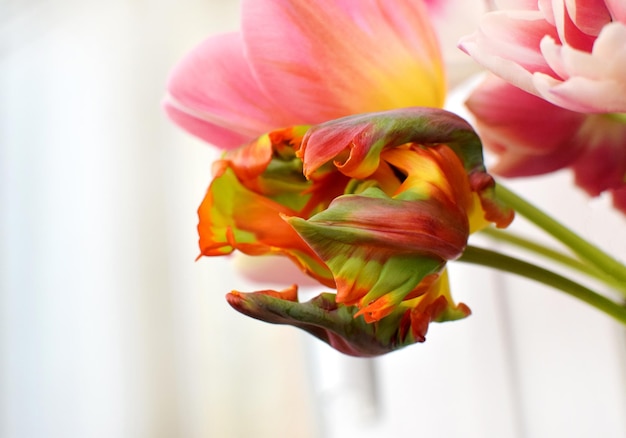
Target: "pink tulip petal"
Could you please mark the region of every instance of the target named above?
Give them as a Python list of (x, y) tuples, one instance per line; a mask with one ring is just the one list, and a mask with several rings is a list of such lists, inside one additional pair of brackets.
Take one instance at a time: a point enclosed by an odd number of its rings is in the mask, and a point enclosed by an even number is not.
[(614, 21), (618, 21), (622, 23), (626, 24), (626, 2), (623, 0), (605, 0), (606, 5), (611, 14)]
[(241, 145), (233, 142), (243, 139), (251, 140), (264, 132), (280, 127), (294, 124), (295, 120), (291, 118), (265, 93), (259, 87), (244, 55), (244, 49), (240, 34), (231, 33), (212, 37), (201, 44), (184, 58), (172, 73), (168, 87), (170, 95), (165, 103), (169, 113), (183, 128), (219, 147), (230, 148)]
[(205, 141), (210, 144), (218, 146), (225, 149), (232, 149), (248, 142), (250, 138), (235, 131), (227, 129), (207, 121), (197, 116), (191, 115), (184, 111), (177, 108), (171, 100), (164, 103), (164, 108), (171, 120), (191, 134)]
[(530, 93), (536, 93), (530, 72), (538, 71), (550, 75), (556, 75), (547, 63), (539, 49), (541, 40), (547, 35), (557, 38), (555, 29), (544, 20), (541, 11), (505, 11), (490, 13), (484, 16), (478, 31), (471, 35), (461, 39), (459, 47), (467, 53), (479, 63), (495, 74)]
[(493, 72), (504, 80), (517, 86), (531, 93), (536, 93), (533, 83), (531, 74), (526, 69), (515, 62), (500, 56), (494, 56), (491, 54), (483, 51), (478, 42), (473, 41), (469, 39), (462, 39), (459, 47), (489, 71)]
[[(486, 15), (477, 34), (462, 40), (461, 47), (480, 63), (503, 79), (488, 79), (469, 99), (468, 106), (476, 115), (478, 129), (484, 144), (496, 153), (499, 160), (493, 171), (506, 176), (526, 176), (550, 172), (565, 167), (572, 167), (577, 183), (592, 196), (611, 191), (616, 208), (626, 212), (626, 150), (624, 143), (626, 131), (626, 3), (622, 0), (532, 0), (498, 1), (499, 6), (510, 9)], [(537, 39), (536, 27), (520, 25), (522, 19), (537, 19), (552, 29)], [(505, 34), (508, 26), (515, 27), (513, 41), (507, 41)], [(520, 48), (508, 50), (507, 46), (515, 44)], [(518, 87), (532, 94), (525, 94)]]
[(606, 115), (588, 116), (574, 141), (584, 146), (584, 151), (572, 167), (575, 173), (577, 184), (584, 189), (592, 196), (596, 196), (606, 190), (613, 189), (618, 189), (626, 185), (626, 149), (623, 142), (626, 137), (626, 124), (621, 120)]
[(306, 0), (243, 0), (242, 31), (252, 66), (265, 91), (288, 111), (307, 123), (317, 123), (351, 114), (417, 105), (426, 106), (439, 106), (443, 103), (445, 87), (439, 50), (423, 3), (406, 0), (383, 2), (368, 0), (356, 1)]
[(552, 70), (557, 74), (559, 78), (564, 80), (569, 78), (569, 73), (563, 59), (563, 52), (567, 47), (557, 43), (552, 37), (544, 37), (540, 43), (540, 50), (546, 61)]
[(626, 27), (620, 23), (611, 23), (604, 28), (595, 42), (592, 53), (577, 50), (567, 45), (561, 46), (548, 36), (541, 41), (541, 51), (549, 65), (564, 81), (558, 80), (548, 75), (536, 73), (533, 79), (534, 85), (540, 95), (551, 102), (574, 111), (595, 113), (608, 112), (626, 112)]
[(544, 36), (549, 35), (557, 38), (554, 28), (545, 22), (541, 13), (536, 11), (508, 11), (504, 12), (496, 12), (485, 15), (481, 23), (480, 31), (482, 35), (480, 43), (484, 45), (484, 49), (493, 55), (507, 58), (512, 60), (529, 71), (540, 71), (548, 73), (550, 70), (543, 59), (539, 50), (539, 44)]
[(556, 21), (555, 14), (553, 8), (553, 0), (538, 0), (537, 4), (538, 8), (543, 14), (545, 20), (553, 26), (556, 26)]
[(539, 10), (537, 0), (495, 0), (496, 9), (501, 10)]
[(611, 17), (604, 0), (565, 0), (566, 10), (572, 21), (579, 30), (588, 35), (597, 36), (604, 25), (611, 21)]
[(626, 83), (613, 80), (595, 80), (582, 77), (575, 77), (563, 82), (555, 80), (549, 76), (538, 73), (533, 76), (535, 87), (542, 97), (554, 104), (570, 110), (585, 113), (615, 113), (626, 112)]
[(605, 26), (595, 42), (592, 53), (595, 58), (599, 59), (601, 63), (605, 66), (607, 76), (626, 82), (626, 24), (615, 22)]
[[(553, 172), (568, 166), (575, 158), (580, 151), (574, 148), (568, 149), (558, 149), (553, 152), (548, 152), (540, 154), (530, 154), (522, 152), (521, 148), (517, 149), (501, 149), (498, 162), (489, 168), (491, 173), (510, 178), (521, 177), (535, 176)], [(504, 143), (495, 143), (488, 146), (491, 150), (499, 146), (509, 147)], [(483, 138), (486, 145), (492, 142), (490, 135)]]
[(590, 35), (584, 32), (578, 27), (569, 14), (564, 3), (564, 0), (553, 0), (552, 6), (555, 19), (555, 23), (558, 33), (560, 41), (580, 50), (590, 52), (593, 46), (595, 39), (595, 35)]
[(568, 111), (551, 104), (540, 98), (521, 90), (494, 76), (490, 76), (472, 94), (466, 104), (476, 118), (479, 133), (486, 147), (496, 152), (500, 161), (490, 170), (505, 176), (518, 176), (535, 175), (555, 170), (574, 162), (579, 152), (578, 147), (570, 147), (569, 141), (576, 132), (585, 118), (583, 114)]

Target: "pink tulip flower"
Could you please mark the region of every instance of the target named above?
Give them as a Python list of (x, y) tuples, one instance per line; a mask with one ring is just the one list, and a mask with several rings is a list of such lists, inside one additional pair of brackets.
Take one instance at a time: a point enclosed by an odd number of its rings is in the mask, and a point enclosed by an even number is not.
[[(447, 78), (444, 73), (444, 60), (452, 62), (458, 72), (466, 72), (468, 63), (461, 60), (453, 38), (457, 39), (485, 11), (484, 0), (316, 0), (242, 0), (241, 32), (211, 36), (180, 62), (171, 75), (165, 109), (172, 119), (189, 132), (222, 149), (231, 149), (248, 142), (267, 132), (292, 125), (315, 124), (353, 114), (415, 106), (442, 107), (445, 99)], [(450, 50), (442, 52), (432, 24), (446, 24), (447, 33), (439, 35)]]
[(505, 176), (526, 176), (549, 172), (565, 167), (572, 168), (578, 185), (594, 197), (606, 191), (613, 194), (614, 205), (626, 213), (626, 53), (626, 3), (622, 0), (509, 0), (499, 2), (500, 9), (484, 16), (477, 32), (462, 39), (459, 47), (493, 73), (470, 97), (467, 104), (477, 119), (478, 128), (485, 144), (499, 155), (500, 162), (490, 170)]

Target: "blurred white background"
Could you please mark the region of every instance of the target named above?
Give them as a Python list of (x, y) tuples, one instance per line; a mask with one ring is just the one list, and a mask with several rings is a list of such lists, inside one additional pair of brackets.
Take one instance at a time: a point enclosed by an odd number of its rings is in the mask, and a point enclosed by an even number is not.
[[(231, 311), (222, 296), (237, 284), (230, 280), (228, 260), (194, 261), (197, 254), (196, 211), (208, 184), (213, 151), (173, 127), (160, 109), (168, 73), (177, 60), (210, 33), (238, 28), (237, 1), (141, 1), (5, 0), (0, 7), (0, 249), (0, 436), (9, 438), (52, 437), (159, 437), (256, 436), (292, 435), (296, 424), (312, 425), (300, 335), (250, 321)], [(284, 349), (279, 358), (265, 353)]]
[[(71, 437), (370, 437), (393, 436), (450, 437), (626, 437), (626, 390), (623, 329), (606, 317), (558, 293), (542, 289), (529, 282), (497, 277), (485, 270), (453, 265), (454, 297), (469, 304), (475, 314), (465, 321), (432, 326), (427, 342), (374, 361), (345, 358), (291, 328), (266, 325), (234, 313), (222, 298), (230, 289), (255, 289), (236, 276), (228, 258), (197, 261), (196, 209), (208, 185), (214, 152), (167, 121), (160, 107), (169, 70), (188, 51), (209, 34), (238, 28), (238, 2), (231, 0), (110, 0), (4, 0), (0, 6), (0, 399), (0, 436), (4, 438)], [(606, 213), (605, 200), (590, 202), (568, 187), (569, 175), (565, 173), (513, 185), (624, 257), (624, 219)]]

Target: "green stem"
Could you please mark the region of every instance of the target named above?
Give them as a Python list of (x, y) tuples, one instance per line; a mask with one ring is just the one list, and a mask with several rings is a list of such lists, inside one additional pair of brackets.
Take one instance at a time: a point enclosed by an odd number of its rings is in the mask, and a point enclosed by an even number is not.
[(579, 236), (534, 206), (504, 187), (500, 183), (496, 187), (496, 191), (498, 198), (511, 207), (518, 213), (543, 230), (564, 244), (584, 260), (592, 264), (603, 272), (621, 282), (626, 282), (626, 266), (615, 259), (600, 249)]
[(510, 232), (489, 227), (480, 231), (481, 233), (495, 240), (505, 242), (534, 253), (573, 269), (581, 273), (596, 279), (602, 282), (626, 296), (626, 283), (618, 281), (612, 276), (606, 274), (594, 266), (592, 266), (578, 259), (516, 234)]
[(485, 266), (511, 273), (537, 281), (555, 288), (585, 302), (609, 315), (626, 325), (626, 308), (600, 294), (564, 277), (540, 267), (513, 257), (495, 251), (469, 246), (458, 260), (464, 262)]

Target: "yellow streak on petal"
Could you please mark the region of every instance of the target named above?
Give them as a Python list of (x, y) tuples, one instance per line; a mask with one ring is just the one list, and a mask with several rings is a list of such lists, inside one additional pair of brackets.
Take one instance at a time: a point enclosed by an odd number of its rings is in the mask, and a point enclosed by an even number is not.
[(472, 195), (472, 204), (468, 211), (468, 215), (470, 230), (470, 234), (481, 230), (493, 224), (485, 218), (485, 212), (481, 205), (480, 198), (478, 194), (474, 192)]
[(384, 71), (370, 72), (378, 85), (364, 90), (358, 95), (359, 99), (355, 99), (354, 106), (360, 108), (360, 111), (376, 111), (414, 106), (435, 107), (443, 107), (446, 93), (444, 72), (440, 63), (429, 60), (420, 61), (403, 59), (398, 61), (390, 60), (389, 67)]

